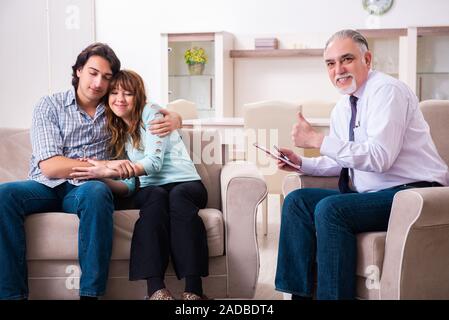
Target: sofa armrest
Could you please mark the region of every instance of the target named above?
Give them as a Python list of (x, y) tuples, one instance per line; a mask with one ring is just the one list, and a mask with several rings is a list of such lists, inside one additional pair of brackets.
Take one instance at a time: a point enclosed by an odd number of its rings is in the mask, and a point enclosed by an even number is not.
[(257, 282), (259, 270), (259, 255), (256, 231), (256, 221), (257, 207), (267, 195), (267, 187), (262, 175), (254, 164), (243, 162), (229, 162), (223, 168), (221, 174), (221, 186), (222, 204), (225, 227), (225, 251), (227, 263), (228, 281), (228, 296), (232, 297), (253, 298)]
[(312, 176), (304, 175), (296, 173), (293, 173), (288, 175), (284, 178), (283, 183), (282, 189), (284, 197), (285, 197), (291, 192), (297, 189), (304, 188), (311, 188), (334, 189), (338, 189), (338, 177), (331, 176), (331, 177)]
[(380, 288), (381, 299), (449, 299), (449, 274), (446, 269), (449, 264), (449, 187), (420, 188), (404, 190), (397, 193), (394, 198), (386, 237), (385, 254), (381, 277)]

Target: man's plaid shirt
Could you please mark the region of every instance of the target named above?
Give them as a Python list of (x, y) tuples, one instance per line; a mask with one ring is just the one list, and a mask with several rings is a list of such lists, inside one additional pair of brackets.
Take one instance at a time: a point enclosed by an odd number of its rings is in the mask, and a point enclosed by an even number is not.
[(88, 114), (78, 107), (74, 88), (67, 91), (44, 97), (40, 100), (34, 110), (31, 129), (32, 154), (30, 166), (29, 178), (44, 184), (50, 187), (54, 187), (61, 184), (66, 181), (72, 184), (79, 185), (72, 180), (62, 179), (50, 179), (44, 176), (38, 166), (39, 162), (50, 158), (54, 156), (62, 156), (73, 159), (83, 158), (81, 157), (96, 158), (100, 160), (107, 158), (107, 147), (110, 137), (106, 128), (105, 106), (102, 104), (98, 105), (94, 118), (91, 118)]

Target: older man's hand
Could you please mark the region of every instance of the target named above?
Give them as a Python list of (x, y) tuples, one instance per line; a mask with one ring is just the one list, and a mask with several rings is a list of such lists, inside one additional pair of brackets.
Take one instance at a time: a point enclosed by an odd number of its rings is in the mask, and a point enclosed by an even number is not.
[(292, 135), (292, 140), (296, 147), (307, 148), (320, 148), (323, 140), (324, 139), (324, 135), (320, 133), (316, 132), (307, 120), (303, 116), (300, 112), (298, 112), (297, 123), (293, 127), (291, 135)]

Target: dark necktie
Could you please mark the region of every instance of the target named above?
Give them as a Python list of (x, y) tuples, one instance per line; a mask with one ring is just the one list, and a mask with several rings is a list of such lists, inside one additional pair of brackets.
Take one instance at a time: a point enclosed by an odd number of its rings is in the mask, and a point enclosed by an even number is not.
[[(354, 141), (354, 132), (357, 110), (357, 102), (358, 98), (352, 95), (350, 96), (351, 112), (351, 117), (349, 129), (349, 141)], [(343, 193), (348, 193), (355, 192), (349, 188), (349, 169), (347, 168), (342, 168), (340, 175), (338, 184), (340, 192)]]

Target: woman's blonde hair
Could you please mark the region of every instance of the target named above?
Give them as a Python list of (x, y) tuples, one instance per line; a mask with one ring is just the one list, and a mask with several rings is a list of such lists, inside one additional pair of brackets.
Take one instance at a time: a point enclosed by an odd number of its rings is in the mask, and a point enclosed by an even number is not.
[(130, 127), (119, 117), (114, 114), (109, 105), (109, 101), (106, 102), (106, 109), (107, 129), (111, 135), (111, 139), (109, 145), (109, 152), (112, 158), (117, 159), (124, 158), (125, 154), (125, 144), (129, 135), (132, 141), (133, 147), (137, 149), (141, 149), (141, 139), (140, 128), (143, 127), (142, 117), (142, 113), (146, 103), (146, 99), (145, 88), (143, 80), (136, 72), (129, 70), (121, 70), (112, 79), (109, 87), (108, 96), (112, 90), (117, 89), (120, 87), (124, 90), (131, 92), (134, 96), (134, 104), (131, 113)]

